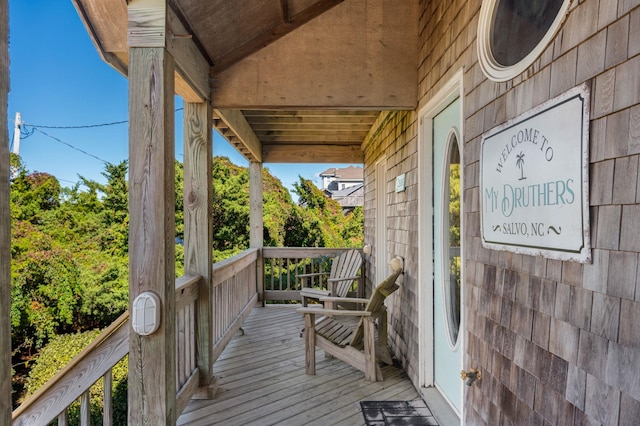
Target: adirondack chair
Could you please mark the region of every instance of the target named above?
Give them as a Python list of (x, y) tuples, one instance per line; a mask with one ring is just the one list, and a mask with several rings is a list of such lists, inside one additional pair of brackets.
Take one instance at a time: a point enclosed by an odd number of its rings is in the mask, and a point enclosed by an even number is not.
[[(387, 312), (384, 303), (385, 298), (399, 288), (396, 280), (402, 272), (402, 258), (394, 258), (391, 263), (394, 272), (376, 287), (370, 299), (324, 297), (319, 300), (326, 302), (324, 308), (304, 307), (298, 308), (297, 312), (304, 314), (305, 327), (304, 332), (305, 343), (306, 373), (310, 375), (315, 375), (315, 347), (322, 349), (328, 354), (343, 361), (364, 372), (366, 379), (372, 381), (383, 380), (381, 370), (378, 361), (391, 365), (392, 361), (387, 342)], [(338, 310), (328, 308), (329, 303), (337, 300), (367, 304), (363, 311), (352, 310)], [(316, 321), (316, 315), (324, 315)], [(376, 334), (376, 319), (378, 329)]]
[[(346, 297), (354, 281), (360, 279), (358, 272), (363, 262), (362, 256), (358, 250), (353, 249), (348, 251), (344, 252), (333, 258), (331, 265), (331, 269), (329, 273), (320, 273), (298, 274), (297, 279), (303, 280), (300, 295), (302, 299), (302, 305), (306, 307), (308, 303), (308, 299), (313, 299), (318, 300), (322, 297)], [(327, 289), (318, 289), (304, 286), (308, 278), (319, 277), (324, 275), (328, 275), (327, 282)]]

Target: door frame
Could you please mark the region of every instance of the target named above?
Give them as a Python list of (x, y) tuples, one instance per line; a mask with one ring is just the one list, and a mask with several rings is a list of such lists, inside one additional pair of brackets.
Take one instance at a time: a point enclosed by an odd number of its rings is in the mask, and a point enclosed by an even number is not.
[[(460, 100), (460, 117), (459, 140), (461, 156), (461, 182), (464, 182), (464, 98), (463, 84), (464, 70), (460, 69), (449, 80), (418, 112), (418, 180), (419, 202), (418, 210), (419, 218), (418, 233), (419, 249), (418, 278), (419, 356), (418, 375), (420, 388), (434, 387), (434, 357), (433, 312), (434, 296), (433, 291), (434, 269), (434, 250), (433, 231), (434, 209), (432, 174), (433, 174), (433, 128), (432, 119), (458, 97)], [(464, 183), (461, 193), (461, 254), (463, 253), (464, 231)], [(466, 339), (464, 339), (464, 302), (461, 311), (461, 347), (463, 361), (466, 348)], [(461, 404), (460, 420), (464, 418), (464, 404)], [(464, 258), (462, 268), (462, 283), (464, 283)], [(461, 301), (464, 301), (464, 284), (461, 293)], [(462, 396), (464, 402), (464, 392)]]
[(388, 254), (387, 231), (387, 205), (386, 201), (387, 193), (387, 160), (386, 155), (382, 155), (375, 163), (375, 177), (376, 181), (375, 185), (376, 195), (376, 235), (375, 233), (376, 242), (374, 247), (376, 256), (376, 271), (374, 283), (380, 282), (386, 276), (389, 262)]

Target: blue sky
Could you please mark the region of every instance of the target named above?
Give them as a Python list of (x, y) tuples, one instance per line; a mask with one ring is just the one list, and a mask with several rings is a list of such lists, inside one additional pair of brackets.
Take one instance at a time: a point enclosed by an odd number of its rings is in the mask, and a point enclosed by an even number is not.
[[(70, 186), (78, 181), (78, 175), (104, 183), (104, 161), (116, 164), (128, 157), (127, 95), (128, 81), (114, 69), (101, 60), (70, 0), (9, 0), (10, 28), (10, 74), (11, 84), (8, 107), (9, 142), (12, 144), (15, 114), (19, 111), (26, 125), (22, 130), (39, 129), (28, 135), (23, 135), (20, 141), (20, 154), (27, 170), (51, 173), (58, 178), (63, 186)], [(348, 164), (266, 164), (265, 166), (288, 187), (298, 180), (298, 174), (319, 184), (317, 174), (331, 167), (344, 167)], [(226, 155), (236, 164), (247, 166), (247, 161), (219, 135), (214, 132), (214, 155)], [(176, 112), (176, 158), (182, 162), (181, 113)], [(119, 122), (123, 124), (77, 129), (58, 129), (49, 127), (84, 126)], [(181, 108), (181, 101), (177, 97), (176, 108)]]

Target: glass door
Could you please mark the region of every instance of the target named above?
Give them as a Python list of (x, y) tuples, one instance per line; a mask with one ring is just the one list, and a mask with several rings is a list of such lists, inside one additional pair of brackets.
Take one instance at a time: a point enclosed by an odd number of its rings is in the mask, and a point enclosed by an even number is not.
[(462, 369), (462, 358), (461, 341), (463, 337), (462, 319), (462, 290), (461, 223), (462, 180), (460, 136), (460, 100), (457, 99), (433, 118), (433, 159), (434, 247), (433, 317), (434, 355), (434, 381), (436, 386), (457, 412), (461, 412), (463, 384), (459, 374)]

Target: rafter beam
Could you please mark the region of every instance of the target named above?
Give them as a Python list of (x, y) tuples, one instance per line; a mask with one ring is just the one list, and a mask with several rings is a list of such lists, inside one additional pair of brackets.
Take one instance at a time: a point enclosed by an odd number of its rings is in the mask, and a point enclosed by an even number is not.
[[(215, 109), (214, 112), (229, 130), (240, 140), (242, 144), (248, 151), (253, 158), (251, 160), (258, 162), (262, 162), (262, 149), (261, 142), (251, 128), (249, 124), (242, 114), (240, 110), (228, 109)], [(222, 130), (223, 136), (227, 137)], [(216, 125), (219, 128), (224, 126)]]
[(364, 155), (359, 145), (340, 145), (319, 144), (315, 145), (263, 145), (262, 156), (264, 163), (364, 163)]
[(291, 22), (291, 17), (289, 13), (289, 7), (288, 0), (280, 0), (283, 18), (284, 22), (289, 23)]
[(190, 102), (200, 102), (210, 99), (210, 87), (209, 82), (210, 68), (209, 64), (194, 41), (193, 36), (184, 26), (173, 9), (169, 8), (168, 12), (169, 24), (169, 32), (167, 40), (167, 49), (175, 59), (176, 65), (176, 92), (182, 96), (185, 101)]

